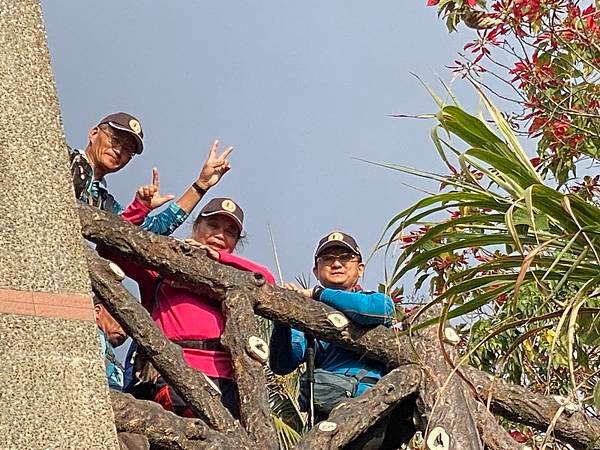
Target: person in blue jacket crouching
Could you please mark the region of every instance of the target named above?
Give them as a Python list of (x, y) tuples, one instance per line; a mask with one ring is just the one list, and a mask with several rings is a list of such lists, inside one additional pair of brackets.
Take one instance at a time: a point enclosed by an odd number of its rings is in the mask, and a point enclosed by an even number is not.
[[(363, 290), (358, 283), (364, 271), (364, 265), (359, 247), (353, 237), (343, 232), (335, 231), (322, 238), (316, 248), (313, 272), (320, 284), (311, 289), (304, 289), (292, 283), (283, 286), (312, 299), (326, 304), (340, 311), (356, 324), (364, 326), (391, 325), (394, 315), (394, 305), (391, 298), (381, 293)], [(314, 378), (314, 404), (315, 422), (325, 419), (333, 408), (346, 399), (359, 396), (374, 385), (385, 373), (385, 366), (381, 363), (358, 355), (335, 344), (315, 339)], [(270, 341), (270, 366), (274, 373), (281, 375), (290, 373), (305, 361), (307, 349), (307, 336), (302, 332), (280, 323), (275, 323)], [(374, 425), (367, 442), (356, 443), (352, 448), (381, 448), (387, 423)], [(303, 408), (308, 409), (308, 384), (305, 372), (301, 378), (301, 392), (300, 403)]]

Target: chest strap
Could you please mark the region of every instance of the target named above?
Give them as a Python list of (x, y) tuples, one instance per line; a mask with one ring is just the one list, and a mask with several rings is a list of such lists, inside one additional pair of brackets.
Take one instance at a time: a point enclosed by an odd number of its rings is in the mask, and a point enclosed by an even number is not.
[(226, 350), (221, 343), (219, 338), (212, 338), (214, 339), (192, 340), (173, 340), (172, 342), (178, 345), (183, 348), (187, 348), (201, 350), (215, 351), (226, 352)]

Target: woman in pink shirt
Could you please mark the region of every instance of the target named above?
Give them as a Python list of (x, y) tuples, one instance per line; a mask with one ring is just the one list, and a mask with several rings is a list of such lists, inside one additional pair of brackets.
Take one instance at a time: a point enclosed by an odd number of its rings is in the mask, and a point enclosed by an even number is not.
[[(165, 336), (182, 347), (184, 357), (189, 366), (198, 369), (211, 379), (221, 389), (221, 401), (235, 416), (239, 415), (236, 389), (233, 380), (233, 370), (230, 356), (221, 345), (220, 338), (223, 332), (225, 322), (220, 303), (176, 286), (170, 280), (160, 278), (158, 273), (138, 266), (127, 260), (110, 253), (110, 258), (120, 265), (127, 275), (139, 284), (141, 301)], [(243, 229), (243, 210), (230, 198), (215, 198), (206, 204), (194, 222), (191, 239), (185, 240), (189, 244), (206, 250), (208, 256), (221, 263), (243, 270), (261, 273), (269, 283), (274, 283), (274, 276), (264, 267), (233, 254)], [(166, 384), (161, 376), (157, 378), (152, 399), (158, 402), (166, 409), (184, 416), (192, 416), (191, 411), (175, 391)]]

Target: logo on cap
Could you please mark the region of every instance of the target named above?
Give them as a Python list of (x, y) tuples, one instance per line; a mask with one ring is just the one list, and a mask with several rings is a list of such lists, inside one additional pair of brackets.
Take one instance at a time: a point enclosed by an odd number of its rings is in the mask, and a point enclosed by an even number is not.
[(236, 205), (230, 200), (224, 200), (221, 204), (221, 208), (222, 206), (223, 210), (233, 213), (236, 209)]
[(344, 238), (342, 234), (338, 232), (334, 232), (329, 235), (327, 240), (330, 241), (334, 241), (332, 240), (339, 241), (343, 241)]
[(136, 120), (135, 119), (131, 119), (129, 122), (129, 127), (137, 134), (139, 134), (141, 131), (141, 127), (140, 123)]

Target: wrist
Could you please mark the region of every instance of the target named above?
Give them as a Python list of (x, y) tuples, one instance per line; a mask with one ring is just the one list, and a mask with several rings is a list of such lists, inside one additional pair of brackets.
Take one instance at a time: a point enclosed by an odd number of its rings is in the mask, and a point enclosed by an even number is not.
[(198, 181), (195, 181), (191, 186), (200, 196), (204, 196), (207, 192), (209, 188), (207, 187), (206, 187)]
[(324, 288), (318, 285), (313, 288), (311, 297), (312, 297), (313, 300), (319, 301), (321, 295), (324, 290)]

